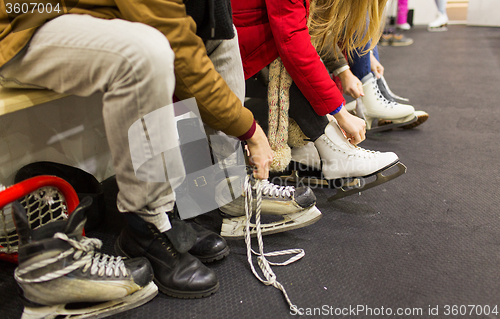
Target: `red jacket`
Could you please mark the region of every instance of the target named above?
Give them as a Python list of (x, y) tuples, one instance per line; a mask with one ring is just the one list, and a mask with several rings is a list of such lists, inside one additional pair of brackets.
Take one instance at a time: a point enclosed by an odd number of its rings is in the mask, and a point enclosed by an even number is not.
[(335, 110), (345, 102), (344, 98), (334, 83), (311, 42), (307, 26), (307, 19), (309, 12), (309, 0), (231, 0), (233, 12), (233, 21), (238, 31), (239, 43), (245, 74), (245, 78), (249, 78), (280, 56), (286, 69), (298, 87), (313, 107), (317, 114), (324, 115)]

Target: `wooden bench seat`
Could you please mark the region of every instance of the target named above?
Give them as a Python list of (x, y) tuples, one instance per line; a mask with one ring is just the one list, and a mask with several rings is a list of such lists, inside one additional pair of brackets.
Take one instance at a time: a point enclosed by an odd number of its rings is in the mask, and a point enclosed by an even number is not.
[(67, 96), (70, 94), (60, 94), (50, 90), (26, 89), (16, 89), (0, 88), (0, 116), (37, 105), (59, 99)]

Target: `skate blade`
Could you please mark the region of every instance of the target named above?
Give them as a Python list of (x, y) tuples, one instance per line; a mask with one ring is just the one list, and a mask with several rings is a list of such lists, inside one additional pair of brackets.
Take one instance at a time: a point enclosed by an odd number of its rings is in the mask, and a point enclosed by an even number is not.
[(280, 176), (280, 182), (285, 186), (298, 186), (321, 187), (329, 187), (328, 181), (322, 179), (315, 176), (309, 176), (305, 177), (299, 176), (299, 171), (294, 169), (290, 175), (286, 175)]
[[(299, 212), (285, 215), (281, 215), (283, 219), (280, 221), (274, 222), (267, 224), (261, 224), (262, 235), (268, 235), (288, 231), (308, 226), (318, 221), (322, 216), (321, 212), (317, 209), (316, 205)], [(246, 221), (246, 216), (240, 216), (242, 217), (224, 218), (221, 230), (221, 236), (227, 239), (243, 239), (245, 235)], [(255, 224), (250, 224), (251, 236), (254, 237), (257, 235)]]
[[(361, 182), (359, 186), (349, 187), (341, 187), (336, 189), (336, 194), (328, 198), (328, 201), (332, 201), (361, 192), (374, 187), (382, 184), (398, 177), (406, 173), (407, 169), (405, 165), (398, 161), (398, 162), (374, 173), (363, 177), (364, 181), (371, 176), (375, 176), (376, 178), (374, 181), (366, 183)], [(390, 175), (386, 176), (382, 174), (394, 167), (398, 168), (398, 171)]]
[[(370, 134), (380, 132), (392, 130), (392, 129), (405, 126), (415, 122), (418, 120), (418, 116), (413, 116), (410, 120), (406, 121), (399, 122), (396, 120), (387, 120), (386, 123), (388, 124), (379, 125), (375, 126), (368, 130), (367, 130), (366, 134)], [(380, 121), (376, 119), (373, 121), (375, 121), (379, 122)]]
[(427, 30), (430, 32), (441, 32), (448, 31), (448, 30), (447, 26), (441, 26), (443, 27), (432, 28), (428, 27)]
[(293, 170), (291, 174), (284, 176), (280, 176), (280, 182), (285, 186), (291, 186), (302, 187), (306, 186), (312, 188), (321, 187), (334, 188), (338, 188), (342, 186), (350, 187), (354, 187), (359, 186), (360, 182), (359, 178), (329, 180), (327, 180), (321, 177), (323, 175), (319, 172), (318, 176), (300, 176), (298, 170)]
[(25, 307), (21, 319), (60, 319), (102, 318), (126, 311), (140, 306), (146, 303), (155, 297), (158, 293), (158, 287), (151, 281), (146, 287), (132, 294), (119, 299), (92, 305), (92, 306), (85, 308), (73, 309), (69, 309), (64, 305), (59, 305), (35, 308), (36, 307)]

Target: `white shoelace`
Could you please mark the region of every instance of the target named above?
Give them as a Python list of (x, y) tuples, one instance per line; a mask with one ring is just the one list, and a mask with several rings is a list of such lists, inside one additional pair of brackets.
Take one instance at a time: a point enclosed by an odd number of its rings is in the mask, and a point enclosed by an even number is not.
[[(282, 291), (286, 300), (290, 307), (290, 310), (298, 311), (298, 309), (291, 301), (283, 285), (276, 280), (276, 276), (271, 267), (271, 265), (280, 266), (288, 265), (300, 259), (305, 255), (305, 251), (302, 249), (291, 249), (266, 253), (264, 253), (263, 242), (260, 223), (261, 208), (263, 187), (263, 181), (257, 180), (253, 188), (249, 176), (247, 176), (244, 183), (245, 199), (246, 226), (245, 229), (245, 240), (247, 248), (247, 258), (253, 273), (257, 278), (260, 281), (266, 285), (270, 285)], [(250, 222), (252, 215), (252, 195), (253, 189), (256, 189), (256, 205), (255, 226), (257, 233), (257, 238), (259, 249), (259, 253), (255, 252), (251, 246), (251, 241)], [(279, 255), (296, 254), (283, 263), (276, 263), (270, 262), (265, 258)], [(255, 269), (253, 264), (252, 255), (253, 254), (257, 255), (257, 262), (266, 280), (262, 279)]]
[[(356, 156), (362, 158), (372, 158), (376, 155), (381, 153), (378, 151), (374, 151), (365, 149), (353, 144), (349, 142), (349, 139), (346, 139), (346, 143), (350, 149), (351, 148), (354, 152), (354, 154), (349, 154), (349, 156)], [(340, 152), (346, 153), (346, 151), (341, 149), (327, 137), (325, 137), (324, 140), (327, 145), (333, 150), (336, 150)]]
[(378, 151), (374, 151), (365, 149), (355, 145), (352, 145), (349, 141), (350, 146), (357, 152), (356, 156), (361, 157), (367, 158), (371, 158), (375, 155), (381, 153)]
[[(82, 272), (85, 273), (90, 268), (91, 275), (97, 275), (102, 278), (105, 275), (109, 277), (114, 276), (118, 277), (121, 273), (125, 278), (129, 274), (121, 257), (115, 257), (95, 252), (95, 249), (99, 249), (102, 245), (100, 239), (83, 237), (80, 241), (68, 238), (67, 234), (61, 233), (56, 233), (53, 237), (67, 242), (74, 247), (60, 253), (58, 256), (44, 260), (38, 262), (22, 269), (16, 268), (14, 276), (18, 282), (31, 283), (37, 283), (49, 281), (66, 275), (83, 266)], [(59, 270), (41, 276), (33, 279), (26, 279), (20, 277), (34, 270), (40, 269), (57, 262), (73, 254), (75, 262)]]
[(291, 186), (280, 186), (272, 183), (267, 180), (262, 180), (261, 185), (262, 183), (262, 193), (263, 195), (279, 197), (285, 198), (289, 198), (292, 197), (295, 191), (295, 187)]

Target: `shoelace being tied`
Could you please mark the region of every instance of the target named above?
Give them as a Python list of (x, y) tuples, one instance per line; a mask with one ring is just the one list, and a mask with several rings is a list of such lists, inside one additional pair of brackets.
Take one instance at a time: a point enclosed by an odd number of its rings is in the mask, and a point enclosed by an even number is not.
[[(253, 187), (250, 176), (246, 176), (244, 184), (245, 200), (246, 228), (245, 226), (245, 240), (247, 248), (247, 259), (253, 273), (257, 278), (260, 281), (266, 285), (270, 285), (282, 291), (286, 300), (290, 307), (290, 310), (298, 311), (298, 309), (291, 301), (283, 285), (277, 281), (276, 276), (271, 267), (271, 265), (278, 266), (283, 266), (288, 265), (300, 259), (305, 255), (305, 251), (302, 249), (291, 249), (264, 253), (263, 243), (260, 220), (263, 188), (266, 182), (257, 179)], [(258, 253), (253, 250), (251, 246), (251, 238), (250, 223), (252, 215), (253, 190), (256, 190), (256, 201), (255, 224), (259, 249)], [(265, 257), (279, 256), (288, 254), (296, 254), (283, 263), (277, 263), (269, 262)], [(265, 278), (265, 280), (261, 278), (261, 277), (254, 268), (252, 254), (257, 255), (257, 261)]]

